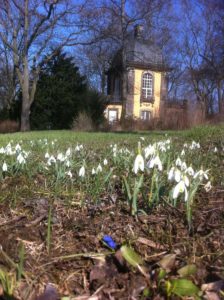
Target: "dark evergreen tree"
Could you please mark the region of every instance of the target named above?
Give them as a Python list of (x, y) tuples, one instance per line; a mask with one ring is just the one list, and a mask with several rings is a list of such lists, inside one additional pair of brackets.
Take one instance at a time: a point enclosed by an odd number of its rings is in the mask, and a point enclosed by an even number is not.
[(43, 67), (40, 75), (35, 96), (35, 100), (31, 108), (31, 125), (32, 129), (66, 129), (71, 127), (73, 120), (84, 105), (80, 102), (86, 98), (84, 96), (87, 91), (87, 86), (85, 77), (80, 75), (79, 70), (75, 65), (72, 58), (61, 52), (59, 52), (50, 59)]

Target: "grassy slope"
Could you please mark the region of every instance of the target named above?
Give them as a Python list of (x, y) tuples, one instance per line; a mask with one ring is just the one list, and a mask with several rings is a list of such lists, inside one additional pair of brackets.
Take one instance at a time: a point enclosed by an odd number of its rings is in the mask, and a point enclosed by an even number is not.
[(100, 145), (100, 143), (121, 142), (128, 142), (129, 144), (136, 141), (140, 136), (152, 139), (152, 141), (161, 139), (166, 136), (174, 137), (178, 137), (184, 140), (191, 140), (202, 141), (218, 140), (224, 140), (224, 124), (216, 126), (204, 126), (196, 127), (192, 129), (183, 131), (158, 131), (140, 132), (126, 133), (120, 132), (112, 133), (86, 132), (60, 131), (36, 131), (24, 133), (2, 134), (0, 136), (0, 144), (5, 143), (11, 140), (17, 141), (21, 140), (31, 140), (47, 138), (51, 140), (52, 139), (57, 139), (64, 142), (76, 142), (94, 145)]

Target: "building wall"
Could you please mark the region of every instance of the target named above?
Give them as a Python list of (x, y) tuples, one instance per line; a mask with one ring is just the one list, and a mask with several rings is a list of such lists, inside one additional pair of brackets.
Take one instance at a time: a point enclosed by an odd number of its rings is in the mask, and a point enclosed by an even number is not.
[(160, 110), (161, 86), (161, 73), (159, 72), (151, 72), (153, 75), (154, 80), (153, 84), (154, 88), (154, 93), (155, 101), (153, 104), (144, 102), (145, 103), (141, 103), (140, 99), (141, 95), (142, 77), (143, 73), (147, 70), (135, 69), (135, 75), (134, 94), (133, 118), (140, 118), (141, 114), (141, 110), (143, 110), (150, 111), (154, 119), (155, 118), (159, 117)]

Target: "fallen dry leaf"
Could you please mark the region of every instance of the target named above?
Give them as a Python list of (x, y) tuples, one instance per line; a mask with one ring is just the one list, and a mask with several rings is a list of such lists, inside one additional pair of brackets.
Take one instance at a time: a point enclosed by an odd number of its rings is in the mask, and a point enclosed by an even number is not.
[(201, 289), (203, 291), (214, 291), (219, 292), (219, 291), (224, 289), (224, 280), (219, 280), (217, 281), (205, 284), (202, 284)]
[(161, 244), (157, 243), (154, 242), (154, 241), (141, 237), (140, 236), (137, 240), (137, 242), (139, 242), (140, 243), (148, 246), (155, 249), (163, 250), (164, 248)]

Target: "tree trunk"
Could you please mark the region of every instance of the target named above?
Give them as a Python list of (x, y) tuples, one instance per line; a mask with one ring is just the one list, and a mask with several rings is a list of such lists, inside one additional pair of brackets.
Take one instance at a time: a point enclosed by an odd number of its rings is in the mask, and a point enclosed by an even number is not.
[(217, 88), (218, 92), (218, 102), (219, 112), (220, 114), (224, 114), (224, 101), (222, 91), (221, 82), (218, 82), (218, 90)]
[(23, 81), (21, 82), (22, 94), (22, 101), (21, 120), (21, 125), (20, 130), (23, 131), (29, 131), (30, 129), (30, 109), (31, 103), (30, 94), (29, 77), (28, 60), (26, 56), (25, 55), (23, 62)]
[(27, 91), (22, 91), (22, 102), (21, 119), (21, 124), (20, 129), (22, 132), (31, 130), (30, 129), (30, 107), (29, 92)]

